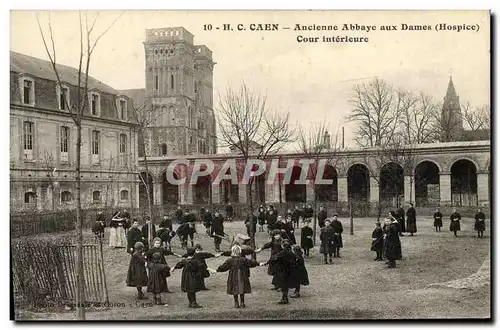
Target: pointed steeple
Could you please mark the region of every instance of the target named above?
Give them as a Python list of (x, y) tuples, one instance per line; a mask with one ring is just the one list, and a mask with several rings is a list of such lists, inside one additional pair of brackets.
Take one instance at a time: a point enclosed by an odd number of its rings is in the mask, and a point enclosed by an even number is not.
[(445, 103), (456, 99), (457, 97), (451, 74), (450, 77), (446, 93), (445, 98)]

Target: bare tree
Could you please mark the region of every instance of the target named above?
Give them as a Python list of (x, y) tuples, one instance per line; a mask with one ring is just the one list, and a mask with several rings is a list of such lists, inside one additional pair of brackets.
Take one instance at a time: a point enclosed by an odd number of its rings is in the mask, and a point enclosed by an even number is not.
[(347, 118), (347, 120), (357, 123), (357, 141), (359, 145), (366, 147), (373, 147), (380, 146), (391, 140), (398, 126), (401, 112), (401, 104), (406, 94), (403, 92), (395, 91), (393, 87), (379, 78), (375, 78), (366, 84), (359, 84), (354, 86), (352, 95), (350, 102), (353, 107)]
[(52, 211), (55, 211), (55, 189), (56, 183), (54, 180), (54, 176), (57, 170), (52, 152), (46, 149), (45, 149), (42, 154), (40, 158), (41, 167), (47, 170), (48, 185), (51, 190), (52, 197), (51, 202)]
[[(238, 157), (242, 158), (246, 165), (250, 157), (254, 159), (262, 160), (282, 149), (286, 144), (294, 141), (294, 132), (289, 126), (289, 113), (281, 113), (268, 109), (266, 102), (266, 97), (258, 93), (252, 91), (243, 83), (238, 90), (228, 87), (224, 96), (219, 95), (219, 103), (217, 117), (219, 132), (218, 136), (222, 147), (229, 147), (238, 151)], [(246, 192), (249, 199), (249, 205), (250, 211), (253, 215), (254, 209), (252, 187), (255, 178), (251, 177), (246, 188)], [(251, 233), (252, 248), (255, 248), (255, 233)]]
[(312, 161), (312, 163), (309, 167), (309, 177), (313, 185), (313, 197), (312, 195), (314, 213), (313, 218), (313, 242), (315, 245), (317, 227), (316, 223), (317, 219), (317, 198), (319, 190), (322, 186), (316, 184), (318, 176), (322, 176), (324, 169), (320, 173), (320, 160), (325, 163), (323, 165), (329, 165), (336, 169), (341, 161), (342, 160), (339, 154), (340, 148), (339, 144), (338, 131), (333, 138), (327, 132), (328, 125), (327, 121), (324, 120), (307, 129), (300, 127), (298, 131), (298, 151), (306, 157), (303, 157)]
[(410, 92), (403, 92), (401, 100), (401, 115), (400, 120), (401, 128), (400, 133), (405, 144), (413, 144), (428, 143), (433, 141), (433, 130), (435, 126), (435, 114), (438, 108), (431, 96), (427, 95), (422, 92), (418, 95), (414, 95)]
[(471, 134), (470, 138), (474, 140), (480, 138), (479, 132), (483, 130), (490, 129), (491, 118), (491, 114), (489, 105), (484, 105), (481, 107), (474, 107), (468, 102), (462, 105), (463, 120), (466, 127), (470, 129)]
[[(85, 320), (85, 299), (82, 246), (83, 244), (82, 225), (81, 206), (81, 177), (80, 173), (81, 167), (82, 125), (84, 110), (88, 104), (88, 76), (92, 55), (98, 43), (101, 39), (111, 28), (121, 16), (114, 20), (103, 32), (93, 39), (95, 26), (98, 19), (98, 14), (94, 17), (93, 21), (89, 24), (87, 12), (83, 18), (80, 11), (78, 20), (80, 35), (79, 62), (76, 85), (72, 86), (76, 88), (77, 96), (72, 105), (68, 104), (68, 99), (64, 97), (66, 106), (77, 129), (75, 176), (76, 185), (76, 228), (77, 235), (76, 258), (76, 276), (77, 288), (76, 296), (77, 318), (81, 320)], [(57, 62), (57, 54), (53, 31), (49, 15), (48, 24), (48, 38), (44, 32), (37, 15), (37, 21), (41, 37), (47, 54), (51, 63), (53, 71), (55, 75), (57, 84), (63, 86), (61, 79)]]
[(146, 177), (144, 177), (142, 172), (138, 172), (139, 179), (146, 189), (146, 193), (148, 202), (148, 211), (151, 221), (151, 225), (148, 226), (148, 240), (149, 246), (152, 246), (153, 235), (152, 232), (154, 222), (153, 211), (153, 196), (151, 196), (152, 184), (149, 173), (148, 150), (152, 142), (146, 136), (151, 131), (152, 127), (156, 123), (157, 119), (163, 115), (164, 110), (160, 107), (155, 107), (146, 101), (142, 104), (133, 104), (132, 111), (132, 121), (136, 124), (136, 128), (138, 132), (138, 142), (139, 144), (138, 148), (143, 151), (143, 161)]

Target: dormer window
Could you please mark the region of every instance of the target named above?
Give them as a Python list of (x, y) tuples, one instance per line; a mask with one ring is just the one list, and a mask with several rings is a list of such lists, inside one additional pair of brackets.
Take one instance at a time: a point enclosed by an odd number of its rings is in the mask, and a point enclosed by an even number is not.
[(61, 110), (69, 110), (70, 104), (70, 100), (69, 87), (65, 85), (57, 85), (57, 93), (59, 108)]
[(117, 102), (118, 116), (120, 120), (127, 120), (127, 103), (126, 99), (120, 98)]
[(21, 99), (23, 105), (34, 106), (35, 104), (35, 86), (34, 81), (32, 78), (28, 77), (21, 77), (20, 81)]
[(89, 98), (90, 98), (89, 102), (91, 115), (96, 116), (100, 116), (100, 95), (96, 92), (91, 92)]

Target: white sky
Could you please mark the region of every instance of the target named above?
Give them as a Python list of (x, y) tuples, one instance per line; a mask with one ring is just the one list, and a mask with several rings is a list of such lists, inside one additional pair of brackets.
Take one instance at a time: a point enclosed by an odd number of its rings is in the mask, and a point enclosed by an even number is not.
[[(145, 64), (143, 42), (145, 38), (145, 29), (183, 26), (194, 35), (194, 44), (204, 44), (212, 50), (216, 65), (214, 71), (214, 106), (217, 107), (218, 91), (223, 92), (226, 87), (244, 81), (254, 89), (267, 94), (269, 106), (274, 109), (290, 110), (293, 124), (299, 122), (305, 125), (327, 119), (330, 124), (330, 130), (334, 132), (337, 128), (346, 125), (346, 145), (353, 145), (352, 124), (345, 123), (343, 119), (350, 111), (348, 100), (354, 83), (364, 82), (356, 79), (377, 76), (399, 87), (429, 93), (440, 101), (444, 96), (451, 71), (457, 92), (463, 102), (468, 101), (475, 105), (490, 104), (490, 64), (489, 55), (490, 37), (489, 12), (351, 12), (347, 11), (323, 12), (261, 11), (257, 12), (149, 11), (102, 11), (95, 31), (101, 32), (122, 12), (122, 17), (100, 41), (92, 60), (91, 75), (116, 89), (143, 88)], [(222, 31), (222, 24), (278, 23), (282, 26), (293, 27), (296, 23), (321, 25), (351, 23), (375, 25), (426, 24), (434, 25), (441, 22), (451, 24), (479, 24), (480, 32), (393, 31), (389, 32), (319, 31), (298, 32), (291, 30), (281, 30), (276, 32)], [(59, 63), (77, 67), (79, 46), (78, 13), (73, 11), (50, 12)], [(37, 25), (34, 11), (11, 12), (11, 50), (47, 59)], [(366, 44), (297, 43), (295, 38), (299, 34), (307, 36), (337, 35), (368, 36), (371, 41)], [(39, 15), (43, 25), (48, 23), (48, 11)], [(213, 24), (213, 31), (203, 31), (203, 24)], [(90, 21), (96, 13), (89, 13)], [(221, 30), (215, 30), (215, 26), (220, 26)]]

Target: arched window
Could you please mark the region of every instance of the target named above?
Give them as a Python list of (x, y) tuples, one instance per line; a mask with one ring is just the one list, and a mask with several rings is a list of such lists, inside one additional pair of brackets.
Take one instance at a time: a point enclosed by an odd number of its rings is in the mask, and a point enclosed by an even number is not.
[(36, 201), (36, 195), (35, 193), (30, 191), (31, 192), (26, 192), (24, 196), (24, 202), (27, 204), (34, 204)]
[(93, 201), (96, 202), (100, 202), (101, 200), (101, 195), (100, 191), (93, 191)]
[(129, 198), (129, 194), (128, 190), (124, 190), (120, 191), (120, 200), (123, 201), (127, 201)]
[(64, 203), (68, 203), (72, 202), (72, 195), (70, 191), (65, 191), (61, 192), (61, 202)]

